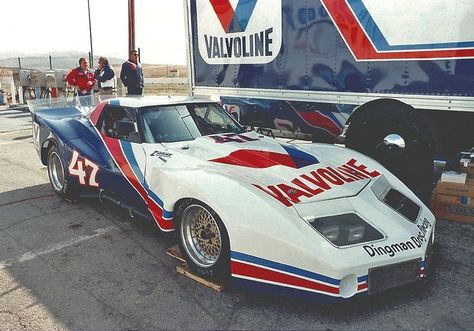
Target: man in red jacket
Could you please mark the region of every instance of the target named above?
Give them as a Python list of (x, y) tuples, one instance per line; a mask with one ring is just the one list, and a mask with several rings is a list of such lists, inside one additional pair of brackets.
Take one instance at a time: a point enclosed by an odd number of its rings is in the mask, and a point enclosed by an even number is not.
[(76, 87), (78, 96), (82, 96), (91, 95), (94, 87), (96, 83), (96, 79), (94, 77), (94, 73), (88, 70), (88, 61), (84, 58), (79, 58), (79, 67), (71, 70), (66, 77), (66, 81), (67, 81), (69, 85)]

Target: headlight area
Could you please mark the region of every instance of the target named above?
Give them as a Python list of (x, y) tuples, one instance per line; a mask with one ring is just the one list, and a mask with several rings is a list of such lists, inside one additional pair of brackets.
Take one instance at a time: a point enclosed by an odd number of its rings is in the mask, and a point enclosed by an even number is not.
[(387, 179), (383, 175), (378, 178), (370, 188), (378, 199), (401, 215), (405, 218), (412, 223), (416, 223), (421, 210), (421, 207), (396, 189), (392, 188)]
[(348, 246), (384, 239), (384, 235), (379, 231), (362, 219), (361, 217), (354, 213), (348, 213), (337, 215), (317, 218), (309, 222), (315, 230), (334, 245), (337, 247), (341, 247)]

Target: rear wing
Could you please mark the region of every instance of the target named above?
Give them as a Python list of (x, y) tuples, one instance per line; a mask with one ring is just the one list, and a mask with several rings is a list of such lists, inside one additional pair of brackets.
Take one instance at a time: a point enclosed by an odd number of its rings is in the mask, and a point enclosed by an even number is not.
[(29, 110), (32, 114), (36, 116), (56, 119), (69, 117), (86, 116), (101, 102), (109, 98), (99, 95), (91, 95), (87, 96), (68, 98), (42, 99), (28, 100), (27, 102)]

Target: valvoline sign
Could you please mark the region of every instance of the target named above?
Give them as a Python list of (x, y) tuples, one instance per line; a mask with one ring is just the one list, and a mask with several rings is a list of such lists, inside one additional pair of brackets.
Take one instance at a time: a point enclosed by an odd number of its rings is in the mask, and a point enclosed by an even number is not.
[(474, 58), (474, 0), (325, 0), (321, 0), (321, 1), (357, 61), (384, 60)]
[(269, 63), (277, 57), (282, 44), (282, 7), (281, 0), (196, 0), (197, 10), (198, 38), (199, 52), (207, 64), (260, 64)]

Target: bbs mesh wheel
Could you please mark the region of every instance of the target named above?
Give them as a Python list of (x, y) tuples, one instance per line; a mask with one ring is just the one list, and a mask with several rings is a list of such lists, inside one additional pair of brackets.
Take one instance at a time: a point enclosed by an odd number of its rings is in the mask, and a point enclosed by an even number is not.
[(199, 275), (213, 280), (226, 281), (230, 276), (230, 247), (227, 232), (219, 216), (208, 206), (200, 201), (190, 199), (179, 206), (176, 216), (178, 223), (179, 246), (182, 253), (185, 257), (191, 269)]

